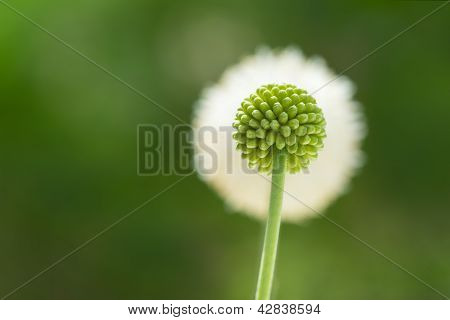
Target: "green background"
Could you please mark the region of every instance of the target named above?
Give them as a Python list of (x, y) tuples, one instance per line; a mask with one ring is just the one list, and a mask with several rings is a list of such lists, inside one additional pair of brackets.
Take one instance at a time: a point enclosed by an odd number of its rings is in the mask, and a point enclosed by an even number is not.
[[(139, 123), (177, 124), (177, 121), (0, 3), (0, 296), (3, 296), (178, 179), (174, 176), (141, 177), (136, 175), (136, 128)], [(193, 104), (204, 86), (217, 80), (223, 71), (262, 44), (278, 47), (297, 44), (309, 55), (317, 54), (325, 58), (332, 69), (338, 73), (443, 3), (436, 1), (365, 2), (319, 1), (120, 1), (116, 0), (46, 1), (8, 1), (13, 7), (189, 123)], [(363, 147), (368, 163), (352, 182), (351, 191), (332, 205), (325, 214), (443, 294), (450, 295), (450, 169), (450, 75), (450, 4), (346, 73), (358, 86), (356, 98), (362, 103), (370, 131)], [(9, 297), (16, 299), (249, 299), (253, 297), (264, 225), (244, 215), (229, 212), (220, 198), (193, 174), (69, 258)], [(316, 218), (299, 225), (282, 225), (274, 298), (284, 299), (439, 299), (443, 297), (322, 218)]]

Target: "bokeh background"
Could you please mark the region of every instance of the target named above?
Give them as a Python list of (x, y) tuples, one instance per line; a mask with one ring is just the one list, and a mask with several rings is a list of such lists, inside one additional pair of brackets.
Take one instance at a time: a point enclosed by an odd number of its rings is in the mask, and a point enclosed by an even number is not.
[[(136, 128), (139, 123), (176, 124), (174, 119), (0, 3), (0, 296), (5, 295), (152, 196), (178, 179), (174, 176), (141, 177), (136, 174)], [(10, 5), (186, 121), (191, 120), (193, 104), (204, 86), (217, 80), (223, 71), (262, 44), (278, 47), (296, 44), (308, 55), (317, 54), (325, 58), (332, 69), (339, 72), (440, 5), (442, 1), (347, 2), (339, 1), (120, 1), (116, 0), (44, 1), (7, 0)], [(450, 167), (450, 40), (450, 6), (445, 7), (346, 73), (358, 87), (356, 98), (363, 104), (370, 131), (363, 148), (367, 156), (366, 166), (353, 181), (351, 191), (328, 208), (325, 214), (446, 295), (450, 295)], [(69, 258), (9, 297), (15, 299), (252, 299), (255, 285), (264, 224), (243, 215), (229, 211), (218, 197), (193, 174)], [(299, 225), (282, 225), (275, 298), (286, 299), (437, 299), (444, 298), (323, 219), (316, 218)]]

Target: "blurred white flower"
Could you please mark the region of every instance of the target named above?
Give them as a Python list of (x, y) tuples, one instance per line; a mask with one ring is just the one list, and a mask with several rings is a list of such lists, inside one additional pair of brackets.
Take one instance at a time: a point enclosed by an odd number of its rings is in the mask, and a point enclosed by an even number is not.
[[(306, 58), (298, 48), (291, 47), (281, 50), (259, 49), (255, 55), (247, 57), (241, 62), (227, 70), (218, 83), (204, 90), (196, 106), (193, 122), (195, 137), (195, 154), (196, 164), (201, 177), (222, 196), (231, 208), (264, 219), (267, 213), (271, 185), (268, 178), (246, 168), (246, 162), (241, 157), (241, 153), (235, 149), (235, 143), (231, 138), (231, 131), (222, 128), (230, 128), (239, 104), (260, 86), (269, 83), (290, 83), (306, 90), (315, 97), (327, 120), (325, 145), (317, 160), (313, 161), (308, 171), (286, 176), (285, 188), (292, 196), (285, 194), (283, 202), (282, 216), (284, 220), (295, 221), (316, 214), (308, 206), (320, 212), (347, 189), (347, 185), (362, 161), (360, 145), (365, 133), (365, 127), (359, 104), (353, 100), (354, 88), (351, 82), (345, 77), (340, 77), (316, 92), (315, 91), (336, 77), (321, 58)], [(203, 134), (199, 141), (198, 130), (205, 127), (214, 128), (218, 134)], [(215, 168), (210, 172), (206, 172), (205, 168)]]

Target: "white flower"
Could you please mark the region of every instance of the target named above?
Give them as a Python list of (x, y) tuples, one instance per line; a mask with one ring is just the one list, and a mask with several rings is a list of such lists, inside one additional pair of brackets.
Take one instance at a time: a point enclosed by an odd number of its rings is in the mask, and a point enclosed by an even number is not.
[[(204, 90), (196, 107), (193, 123), (195, 135), (195, 157), (198, 170), (202, 178), (223, 197), (229, 206), (236, 210), (244, 212), (260, 218), (266, 218), (271, 184), (267, 177), (248, 170), (239, 151), (235, 150), (235, 143), (231, 138), (231, 131), (222, 128), (230, 128), (239, 104), (260, 86), (269, 83), (290, 83), (306, 90), (316, 98), (318, 105), (322, 110), (327, 123), (325, 145), (317, 160), (313, 161), (308, 171), (286, 176), (285, 189), (289, 194), (284, 195), (282, 214), (283, 220), (296, 221), (315, 214), (308, 206), (317, 211), (321, 212), (334, 200), (346, 190), (349, 181), (362, 161), (360, 145), (365, 133), (365, 125), (362, 118), (359, 104), (353, 100), (354, 88), (351, 82), (343, 76), (327, 84), (336, 77), (321, 58), (305, 58), (299, 49), (291, 47), (283, 50), (273, 51), (267, 48), (259, 49), (255, 55), (247, 57), (241, 62), (227, 70), (218, 83)], [(207, 127), (216, 129), (220, 134), (202, 134), (199, 141), (198, 129)], [(210, 172), (206, 172), (205, 168), (215, 168)]]

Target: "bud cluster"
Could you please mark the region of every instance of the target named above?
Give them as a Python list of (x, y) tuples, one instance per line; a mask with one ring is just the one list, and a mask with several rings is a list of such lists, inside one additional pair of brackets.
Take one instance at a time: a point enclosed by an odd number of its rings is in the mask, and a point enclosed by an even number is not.
[(297, 173), (303, 168), (307, 168), (311, 160), (317, 158), (318, 152), (323, 146), (323, 141), (326, 136), (325, 127), (326, 123), (322, 111), (316, 104), (316, 100), (305, 91), (290, 84), (270, 84), (262, 86), (242, 102), (237, 112), (233, 126), (237, 131), (233, 133), (233, 137), (237, 142), (237, 149), (242, 152), (242, 157), (248, 160), (250, 167), (255, 167), (261, 172), (271, 172), (274, 148), (289, 153), (287, 166), (289, 173)]

